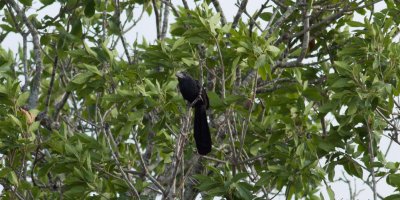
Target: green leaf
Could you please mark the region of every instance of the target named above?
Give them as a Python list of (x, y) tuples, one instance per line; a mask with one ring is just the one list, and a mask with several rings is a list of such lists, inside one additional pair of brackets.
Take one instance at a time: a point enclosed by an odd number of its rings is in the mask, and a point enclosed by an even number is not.
[(10, 182), (12, 184), (16, 186), (18, 186), (19, 183), (18, 178), (15, 172), (14, 171), (10, 171), (10, 173), (8, 175), (8, 179)]
[(184, 44), (185, 44), (186, 41), (184, 37), (182, 37), (177, 40), (175, 42), (172, 47), (171, 51), (177, 50), (176, 49)]
[(81, 84), (87, 83), (87, 82), (90, 78), (91, 77), (93, 76), (93, 73), (89, 71), (90, 72), (87, 72), (81, 73), (77, 75), (73, 78), (72, 83), (78, 84), (79, 85), (83, 85)]
[(208, 94), (210, 105), (212, 108), (216, 108), (224, 106), (224, 103), (220, 97), (214, 92), (210, 92), (212, 91), (208, 92)]
[(398, 194), (393, 194), (384, 198), (383, 200), (399, 200), (400, 198), (400, 193), (396, 193)]
[(329, 186), (328, 185), (327, 190), (330, 200), (335, 200), (335, 194), (331, 187)]
[(227, 191), (226, 190), (224, 187), (220, 186), (221, 187), (215, 187), (209, 190), (208, 190), (207, 194), (211, 196), (221, 196), (225, 195)]
[(283, 168), (277, 165), (268, 165), (267, 167), (269, 171), (274, 172), (274, 173), (279, 171)]
[(42, 178), (44, 178), (48, 176), (46, 175), (50, 172), (51, 168), (55, 165), (54, 164), (53, 162), (48, 162), (50, 163), (46, 163), (43, 167), (42, 166), (38, 172), (38, 176)]
[(231, 182), (237, 182), (242, 179), (246, 178), (248, 175), (248, 173), (237, 173), (231, 180)]
[(258, 69), (258, 73), (262, 79), (262, 80), (266, 80), (267, 78), (267, 72), (264, 67), (259, 67)]
[(40, 0), (40, 2), (46, 6), (51, 4), (54, 3), (55, 0)]
[(364, 27), (366, 26), (362, 23), (357, 21), (347, 21), (346, 23), (351, 27)]
[(362, 178), (363, 176), (363, 172), (361, 166), (353, 160), (351, 159), (353, 158), (347, 158), (345, 163), (344, 166), (345, 171), (351, 175), (354, 175), (358, 177), (358, 178)]
[(389, 174), (386, 179), (386, 181), (389, 185), (399, 188), (400, 186), (400, 174)]
[(33, 133), (37, 130), (38, 130), (39, 126), (40, 126), (40, 122), (38, 121), (33, 122), (30, 126), (29, 125), (28, 132)]
[(18, 98), (16, 104), (16, 106), (20, 107), (26, 104), (27, 101), (29, 97), (30, 93), (29, 92), (25, 92), (21, 94)]
[(8, 167), (2, 167), (4, 168), (0, 169), (0, 178), (5, 178), (7, 175), (8, 177), (8, 175), (11, 171), (12, 170)]
[(107, 44), (107, 39), (106, 41), (101, 44), (101, 46), (104, 53), (105, 51), (105, 55), (107, 55), (107, 57), (106, 61), (112, 61), (113, 59), (113, 55), (111, 51), (109, 49), (106, 44)]
[(89, 55), (90, 55), (95, 58), (99, 57), (98, 56), (96, 52), (94, 51), (84, 42), (83, 44), (84, 44), (85, 49)]
[(271, 52), (274, 57), (278, 56), (280, 53), (280, 49), (277, 47), (272, 45), (268, 45), (267, 48), (268, 51)]
[(265, 13), (261, 13), (259, 17), (265, 21), (270, 21), (271, 17), (272, 17), (272, 13), (268, 12), (263, 12)]
[(255, 64), (255, 68), (258, 68), (264, 66), (267, 62), (267, 58), (266, 60), (267, 56), (265, 54), (261, 54), (257, 59)]
[(181, 58), (182, 61), (185, 65), (190, 66), (197, 64), (196, 63), (194, 59), (192, 58)]
[(92, 17), (95, 13), (95, 1), (93, 0), (87, 0), (86, 3), (84, 12), (86, 17)]
[(81, 198), (86, 196), (82, 194), (86, 194), (84, 193), (87, 192), (87, 187), (83, 186), (85, 185), (83, 184), (79, 185), (75, 185), (70, 188), (67, 189), (64, 193), (65, 196), (75, 199), (76, 198), (79, 196)]
[(201, 191), (207, 191), (219, 186), (220, 186), (222, 185), (218, 183), (213, 181), (212, 179), (211, 181), (207, 182), (202, 182), (197, 186), (195, 187), (197, 188)]
[(23, 4), (25, 6), (31, 7), (32, 5), (32, 0), (19, 0), (19, 2)]
[(79, 66), (81, 66), (91, 72), (100, 76), (102, 76), (102, 73), (98, 70), (96, 66), (83, 63)]
[(308, 99), (314, 101), (320, 101), (322, 98), (320, 91), (317, 88), (313, 87), (308, 87), (304, 92), (303, 90), (303, 95)]
[(271, 80), (271, 69), (270, 65), (267, 62), (267, 55), (263, 54), (257, 58), (255, 65), (255, 68), (258, 69), (258, 72), (263, 80), (266, 80), (267, 76), (266, 78), (267, 73), (269, 77)]
[(394, 170), (398, 169), (399, 165), (399, 164), (397, 161), (396, 163), (392, 162), (387, 162), (385, 166), (387, 169)]
[(341, 61), (336, 61), (335, 60), (334, 65), (344, 70), (349, 71), (350, 71), (350, 67), (349, 64), (345, 63), (347, 62)]
[(22, 124), (19, 119), (14, 116), (15, 115), (7, 114), (8, 116), (14, 124), (21, 128), (22, 128)]
[(81, 37), (82, 35), (82, 26), (81, 19), (79, 18), (74, 18), (76, 19), (72, 20), (72, 24), (70, 25), (72, 25), (71, 34), (77, 37)]
[(74, 155), (76, 158), (79, 158), (78, 152), (77, 152), (76, 148), (73, 148), (75, 147), (67, 143), (64, 148), (65, 148), (65, 151), (66, 153)]
[(131, 112), (128, 114), (128, 121), (133, 122), (141, 122), (143, 118), (144, 114), (144, 110), (137, 110), (139, 111)]
[(251, 192), (245, 187), (244, 188), (244, 183), (238, 183), (237, 185), (236, 183), (236, 188), (240, 196), (241, 197), (242, 197), (241, 199), (249, 200), (253, 199), (253, 196)]
[(351, 80), (347, 78), (340, 78), (334, 82), (331, 87), (334, 88), (342, 88), (351, 86), (352, 82), (353, 84), (352, 80)]

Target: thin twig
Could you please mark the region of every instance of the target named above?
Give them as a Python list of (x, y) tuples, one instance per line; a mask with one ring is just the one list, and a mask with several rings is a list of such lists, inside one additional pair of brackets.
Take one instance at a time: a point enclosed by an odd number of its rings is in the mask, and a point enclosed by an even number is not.
[(295, 4), (287, 9), (285, 13), (274, 23), (268, 31), (264, 38), (268, 39), (273, 33), (277, 28), (281, 27), (282, 23), (291, 16), (291, 15), (297, 8), (297, 4)]
[(258, 73), (256, 73), (255, 77), (254, 77), (252, 89), (251, 104), (249, 108), (249, 113), (246, 120), (244, 122), (242, 131), (240, 141), (240, 145), (239, 154), (240, 156), (243, 149), (244, 143), (244, 142), (247, 131), (247, 129), (251, 119), (251, 115), (254, 108), (255, 100), (257, 92), (257, 87)]
[(226, 164), (228, 162), (223, 160), (222, 160), (212, 157), (204, 155), (202, 157), (208, 160), (214, 161), (214, 162)]
[(57, 70), (58, 62), (58, 57), (56, 54), (53, 64), (53, 68), (52, 72), (49, 86), (46, 99), (45, 104), (45, 108), (44, 112), (47, 113), (49, 109), (50, 100), (52, 91), (54, 86), (55, 75)]
[(175, 7), (170, 1), (171, 0), (161, 0), (162, 2), (170, 7), (176, 17), (179, 17), (180, 16), (178, 11)]
[[(299, 62), (300, 63), (304, 58), (308, 50), (309, 44), (310, 31), (305, 31), (304, 35), (303, 36), (302, 47), (301, 52), (298, 58), (297, 57), (297, 62)], [(309, 21), (310, 15), (309, 10), (307, 7), (307, 1), (305, 0), (303, 0), (304, 7), (303, 12), (303, 28), (304, 30), (308, 30), (309, 28)]]
[(214, 36), (214, 39), (217, 49), (219, 57), (220, 64), (221, 68), (221, 91), (222, 99), (226, 98), (225, 97), (225, 68), (223, 60), (223, 58), (221, 50), (219, 43), (219, 42)]
[(242, 1), (236, 14), (232, 23), (232, 29), (235, 29), (241, 17), (242, 13), (246, 10), (246, 5), (247, 7), (248, 0), (242, 0)]
[(238, 163), (239, 164), (247, 164), (251, 162), (267, 155), (267, 153), (262, 153), (264, 154), (261, 154), (257, 156), (250, 158), (249, 158)]
[(269, 2), (269, 0), (268, 0), (263, 4), (262, 5), (260, 9), (259, 9), (250, 22), (249, 27), (249, 32), (251, 37), (253, 32), (252, 31), (253, 27), (255, 24), (258, 25), (256, 22), (256, 21), (260, 15), (261, 15), (263, 10), (267, 7), (267, 5)]
[(131, 60), (127, 46), (125, 38), (123, 32), (123, 27), (121, 23), (120, 16), (121, 13), (120, 8), (120, 1), (118, 0), (114, 0), (115, 8), (115, 14), (119, 28), (119, 36), (121, 40), (121, 42), (123, 46), (124, 52), (129, 64), (132, 64)]
[[(314, 24), (307, 29), (303, 29), (303, 30), (297, 33), (290, 36), (290, 38), (293, 38), (298, 37), (302, 35), (308, 31), (312, 30), (318, 27), (323, 24), (327, 24), (339, 18), (348, 13), (350, 13), (356, 10), (373, 5), (383, 0), (376, 0), (367, 4), (361, 5), (363, 6), (354, 7), (346, 6), (338, 12), (336, 14), (332, 14), (332, 15), (322, 20), (315, 24)], [(361, 1), (360, 4), (364, 2), (365, 1)]]
[(119, 152), (113, 149), (117, 149), (117, 146), (114, 138), (110, 130), (110, 128), (108, 124), (106, 124), (104, 120), (108, 115), (114, 107), (111, 107), (111, 108), (107, 110), (103, 116), (102, 118), (100, 114), (100, 119), (102, 126), (102, 128), (107, 137), (106, 138), (107, 143), (111, 152), (112, 157), (120, 172), (125, 182), (128, 186), (130, 188), (129, 192), (130, 192), (132, 196), (136, 196), (140, 200), (140, 196), (138, 192), (134, 186), (131, 182), (130, 177), (125, 173), (119, 160)]
[[(137, 134), (135, 134), (135, 136), (133, 138), (136, 149), (140, 159), (140, 162), (142, 166), (143, 170), (145, 174), (153, 183), (160, 191), (161, 189), (161, 193), (165, 194), (165, 190), (164, 188), (150, 173), (142, 155), (141, 156), (139, 144), (136, 138), (137, 136)], [(132, 130), (133, 132), (135, 131), (133, 130)]]
[(366, 124), (368, 132), (368, 137), (369, 141), (368, 144), (368, 148), (370, 160), (370, 168), (369, 170), (371, 174), (372, 180), (372, 185), (373, 199), (376, 200), (377, 200), (376, 182), (375, 177), (375, 173), (373, 165), (374, 161), (374, 156), (373, 141), (374, 143), (372, 132), (370, 125), (370, 121), (372, 121), (372, 120), (369, 116), (366, 120)]
[(275, 4), (283, 9), (287, 9), (287, 6), (285, 5), (281, 2), (279, 1), (281, 0), (272, 0), (273, 4), (274, 2)]
[(238, 160), (239, 158), (240, 160), (240, 151), (238, 152), (239, 154), (239, 156), (237, 155), (237, 151), (235, 147), (233, 134), (231, 126), (231, 121), (230, 119), (232, 115), (232, 108), (228, 109), (225, 115), (226, 117), (226, 122), (228, 129), (229, 137), (231, 144), (230, 143), (232, 151), (233, 163), (232, 171), (233, 177), (236, 173), (237, 166)]
[(29, 84), (28, 70), (27, 67), (27, 34), (23, 34), (23, 61), (22, 59), (23, 66), (24, 82), (24, 84), (21, 90), (22, 90), (22, 92), (26, 91), (27, 88)]

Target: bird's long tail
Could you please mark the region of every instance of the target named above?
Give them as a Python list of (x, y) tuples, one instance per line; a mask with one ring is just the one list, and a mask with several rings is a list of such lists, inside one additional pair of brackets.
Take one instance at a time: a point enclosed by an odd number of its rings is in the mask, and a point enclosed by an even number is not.
[(212, 145), (210, 131), (208, 126), (206, 110), (205, 105), (200, 105), (195, 107), (194, 126), (194, 136), (196, 144), (197, 149), (199, 154), (204, 155), (208, 154), (211, 150)]

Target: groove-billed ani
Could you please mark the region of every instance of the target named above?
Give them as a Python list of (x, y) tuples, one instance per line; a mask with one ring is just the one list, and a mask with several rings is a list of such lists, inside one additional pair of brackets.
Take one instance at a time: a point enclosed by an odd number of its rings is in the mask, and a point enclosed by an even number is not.
[(207, 120), (206, 110), (209, 106), (209, 102), (207, 94), (203, 87), (202, 87), (198, 81), (193, 79), (190, 75), (184, 72), (179, 72), (175, 74), (178, 78), (179, 84), (179, 89), (184, 99), (188, 101), (195, 109), (194, 120), (194, 136), (196, 144), (197, 149), (199, 154), (204, 155), (208, 154), (211, 150), (211, 138)]

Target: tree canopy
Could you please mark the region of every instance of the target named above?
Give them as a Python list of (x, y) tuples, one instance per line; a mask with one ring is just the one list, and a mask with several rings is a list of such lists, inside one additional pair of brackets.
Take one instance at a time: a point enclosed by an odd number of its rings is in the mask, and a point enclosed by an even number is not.
[[(218, 0), (198, 0), (193, 2), (164, 0), (39, 0), (6, 0), (0, 2), (1, 15), (0, 56), (0, 183), (3, 187), (1, 199), (156, 199), (194, 199), (200, 195), (205, 199), (220, 197), (227, 199), (272, 199), (282, 195), (288, 199), (335, 199), (335, 192), (330, 185), (342, 175), (335, 174), (337, 168), (343, 167), (346, 174), (364, 181), (372, 191), (373, 198), (398, 199), (400, 186), (399, 162), (388, 160), (386, 151), (392, 145), (399, 145), (398, 128), (400, 83), (399, 2), (391, 0), (296, 0), (267, 0), (257, 5), (248, 0), (232, 1), (236, 6), (235, 15), (231, 18), (225, 14)], [(193, 112), (178, 92), (176, 71), (186, 71), (198, 80), (207, 89), (210, 105), (208, 117), (213, 143), (212, 152), (204, 157), (197, 153), (193, 137)], [(144, 14), (152, 17), (148, 25), (156, 27), (157, 40), (152, 41), (145, 37), (132, 41), (125, 39)], [(5, 49), (2, 44), (12, 34), (22, 37), (17, 53)], [(385, 181), (397, 191), (386, 197), (378, 193), (377, 184)], [(59, 10), (56, 16), (46, 14), (41, 17), (35, 13), (47, 8)], [(379, 146), (382, 138), (390, 138), (389, 147)], [(248, 12), (249, 5), (258, 7), (255, 12)], [(385, 8), (376, 9), (378, 3)]]

